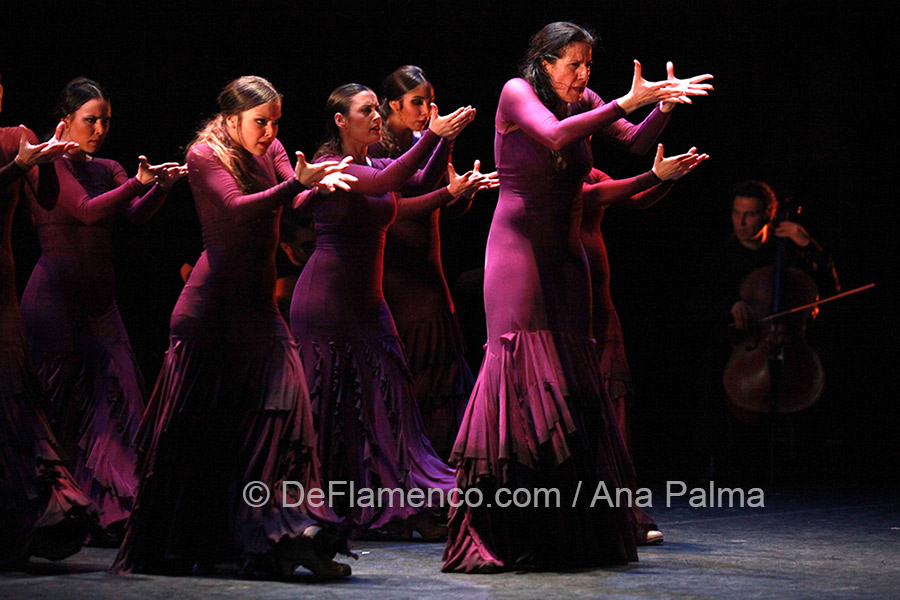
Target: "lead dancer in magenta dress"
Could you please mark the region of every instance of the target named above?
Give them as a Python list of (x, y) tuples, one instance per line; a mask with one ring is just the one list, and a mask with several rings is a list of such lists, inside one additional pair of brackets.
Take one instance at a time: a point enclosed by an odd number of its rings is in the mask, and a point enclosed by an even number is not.
[[(589, 135), (600, 132), (615, 139), (630, 131), (621, 118), (642, 105), (705, 91), (691, 81), (650, 83), (642, 79), (637, 62), (631, 92), (607, 105), (586, 87), (590, 71), (593, 36), (571, 23), (553, 23), (534, 36), (519, 78), (511, 80), (503, 87), (496, 116), (495, 159), (500, 178), (500, 196), (486, 248), (485, 305), (488, 330), (487, 351), (450, 460), (457, 468), (457, 487), (467, 490), (477, 488), (484, 494), (484, 503), (451, 508), (448, 543), (444, 555), (444, 571), (485, 572), (524, 568), (571, 568), (636, 561), (634, 514), (624, 506), (590, 502), (601, 481), (609, 491), (634, 486), (634, 473), (606, 394), (591, 328), (589, 271), (580, 239), (581, 189), (592, 163)], [(536, 508), (499, 507), (494, 494), (500, 488), (558, 488), (561, 503), (538, 501)], [(653, 114), (629, 136), (637, 140), (659, 117)]]
[[(439, 197), (435, 202), (416, 202), (405, 199), (399, 203), (397, 218), (388, 229), (386, 238), (383, 281), (384, 293), (403, 343), (404, 352), (415, 381), (415, 393), (428, 436), (434, 448), (445, 461), (449, 456), (474, 380), (465, 356), (465, 342), (441, 264), (440, 217), (460, 217), (471, 207), (473, 194), (466, 194), (449, 202)], [(383, 118), (383, 139), (368, 149), (370, 156), (396, 159), (416, 143), (428, 125), (434, 94), (432, 86), (419, 67), (408, 65), (399, 68), (385, 78), (382, 87), (381, 113)], [(409, 196), (432, 190), (411, 190), (404, 187), (402, 194)]]
[[(23, 193), (45, 209), (52, 209), (56, 202), (58, 183), (53, 162), (75, 145), (52, 140), (39, 145), (33, 132), (23, 127), (2, 127), (0, 131), (0, 569), (22, 566), (30, 555), (58, 560), (77, 552), (97, 519), (95, 508), (88, 497), (83, 494), (61, 458), (62, 454), (41, 407), (42, 392), (25, 340), (25, 330), (17, 299), (11, 243), (11, 229), (16, 205)], [(0, 106), (4, 88), (0, 84)]]
[[(275, 302), (275, 254), (282, 206), (293, 203), (302, 208), (319, 201), (319, 195), (306, 187), (343, 185), (342, 164), (332, 162), (309, 166), (300, 152), (295, 170), (276, 136), (281, 116), (281, 97), (267, 80), (249, 75), (232, 81), (219, 95), (219, 114), (202, 126), (186, 153), (189, 177), (202, 230), (204, 249), (185, 286), (172, 313), (169, 349), (138, 433), (140, 486), (115, 569), (121, 572), (180, 574), (226, 562), (241, 564), (245, 574), (272, 577), (290, 576), (298, 564), (324, 579), (349, 576), (350, 566), (334, 562), (332, 540), (315, 519), (335, 520), (326, 506), (314, 506), (282, 494), (282, 481), (297, 481), (308, 491), (320, 488), (308, 394), (297, 349)], [(255, 481), (266, 485), (268, 497), (261, 488), (245, 489)]]
[(119, 529), (129, 514), (137, 481), (134, 472), (136, 456), (131, 442), (145, 406), (144, 383), (116, 304), (112, 252), (112, 227), (115, 214), (124, 214), (137, 223), (145, 221), (161, 206), (172, 183), (178, 178), (175, 162), (152, 167), (141, 156), (137, 176), (129, 178), (117, 161), (92, 157), (105, 140), (109, 128), (110, 106), (108, 94), (95, 82), (81, 77), (66, 84), (57, 109), (63, 124), (61, 139), (77, 142), (80, 146), (55, 163), (61, 189), (57, 206), (48, 212), (34, 202), (29, 202), (43, 252), (33, 271), (21, 300), (29, 343), (42, 384), (50, 397), (47, 415), (79, 483), (101, 510), (101, 524)]
[[(412, 489), (449, 490), (453, 485), (453, 473), (435, 453), (426, 436), (413, 391), (412, 382), (394, 323), (381, 289), (385, 233), (398, 211), (394, 192), (410, 181), (421, 189), (431, 189), (447, 170), (449, 141), (473, 118), (474, 109), (459, 109), (447, 117), (433, 118), (431, 128), (409, 152), (395, 160), (368, 158), (366, 149), (382, 137), (377, 97), (368, 87), (350, 83), (334, 90), (326, 106), (328, 137), (316, 155), (320, 158), (351, 156), (353, 161), (345, 171), (357, 177), (349, 192), (338, 192), (315, 208), (316, 249), (297, 281), (291, 308), (291, 329), (299, 344), (314, 412), (325, 481), (348, 493), (352, 484), (356, 490), (387, 488), (405, 493)], [(390, 522), (403, 522), (426, 538), (442, 537), (445, 531), (435, 525), (424, 509), (404, 504), (350, 507), (346, 497), (335, 497), (335, 507), (361, 528), (380, 527)], [(470, 172), (432, 193), (448, 200), (481, 181)], [(416, 171), (431, 156), (427, 167)]]

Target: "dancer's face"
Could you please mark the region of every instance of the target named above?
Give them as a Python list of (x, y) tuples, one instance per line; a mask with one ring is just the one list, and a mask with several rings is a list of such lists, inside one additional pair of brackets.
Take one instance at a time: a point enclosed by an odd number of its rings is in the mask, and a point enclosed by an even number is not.
[(336, 122), (341, 132), (344, 148), (361, 145), (368, 146), (377, 142), (381, 139), (382, 127), (382, 118), (378, 110), (378, 100), (373, 91), (363, 91), (355, 95), (352, 99), (350, 107), (346, 115), (339, 113), (335, 115)]
[(736, 196), (733, 201), (732, 216), (732, 222), (735, 235), (740, 242), (748, 242), (755, 239), (765, 224), (767, 220), (763, 202), (759, 199), (754, 197)]
[(78, 142), (80, 150), (89, 153), (96, 153), (104, 141), (109, 131), (111, 114), (110, 103), (104, 98), (94, 98), (84, 103), (74, 112), (63, 118), (65, 125), (62, 136), (63, 140)]
[(226, 117), (226, 122), (231, 138), (252, 155), (261, 156), (265, 154), (277, 136), (281, 117), (281, 100), (273, 100), (237, 114)]
[(389, 119), (389, 123), (394, 130), (408, 129), (414, 131), (422, 131), (427, 125), (434, 96), (432, 88), (429, 84), (424, 83), (404, 94), (399, 100), (390, 101), (392, 112)]
[(589, 81), (592, 63), (592, 50), (589, 44), (582, 42), (573, 42), (563, 48), (561, 57), (554, 62), (544, 61), (543, 66), (550, 78), (554, 89), (561, 100), (566, 103), (576, 102), (580, 100)]

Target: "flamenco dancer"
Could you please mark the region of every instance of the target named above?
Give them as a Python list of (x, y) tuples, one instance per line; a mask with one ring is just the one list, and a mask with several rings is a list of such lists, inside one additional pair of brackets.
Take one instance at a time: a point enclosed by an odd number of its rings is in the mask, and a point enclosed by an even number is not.
[(665, 158), (660, 143), (651, 170), (639, 176), (618, 180), (595, 168), (591, 170), (582, 191), (583, 211), (581, 226), (581, 238), (589, 264), (592, 286), (592, 298), (593, 334), (602, 346), (600, 362), (607, 390), (626, 447), (631, 451), (628, 409), (633, 391), (620, 322), (610, 294), (610, 266), (601, 226), (607, 206), (619, 206), (644, 209), (654, 204), (665, 196), (677, 180), (691, 171), (701, 162), (709, 158), (707, 154), (696, 154), (696, 147), (683, 154)]
[(47, 415), (80, 487), (88, 494), (100, 510), (100, 522), (116, 538), (130, 511), (137, 481), (134, 472), (136, 458), (132, 441), (145, 406), (144, 384), (115, 300), (112, 248), (113, 217), (119, 213), (138, 223), (148, 220), (164, 201), (169, 189), (184, 173), (176, 162), (152, 166), (141, 156), (136, 177), (129, 177), (118, 162), (92, 156), (100, 149), (110, 129), (110, 98), (99, 84), (83, 77), (70, 81), (63, 90), (56, 110), (61, 120), (60, 141), (77, 143), (55, 164), (60, 190), (56, 207), (47, 211), (35, 201), (28, 202), (43, 250), (22, 297), (22, 309), (29, 343), (40, 380), (49, 397)]
[[(447, 170), (450, 141), (473, 119), (475, 109), (461, 108), (445, 117), (438, 117), (433, 109), (428, 133), (398, 160), (369, 158), (366, 149), (381, 139), (382, 122), (375, 93), (360, 84), (346, 84), (333, 91), (326, 104), (326, 137), (316, 154), (318, 160), (347, 156), (352, 160), (345, 172), (358, 179), (349, 184), (349, 191), (339, 191), (313, 208), (317, 247), (299, 277), (291, 305), (291, 329), (299, 344), (316, 424), (324, 480), (333, 486), (354, 485), (356, 490), (387, 488), (395, 490), (428, 489), (449, 490), (453, 485), (453, 471), (440, 460), (427, 439), (397, 331), (381, 290), (385, 232), (396, 216), (398, 201), (394, 192), (409, 184), (421, 189), (432, 189)], [(333, 506), (359, 529), (378, 528), (393, 522), (395, 535), (410, 537), (415, 529), (424, 539), (442, 539), (447, 530), (435, 524), (429, 511), (403, 504), (349, 507), (346, 496), (335, 496)], [(451, 178), (448, 185), (430, 193), (445, 203), (481, 184), (483, 177), (470, 172)], [(430, 157), (424, 169), (416, 170)]]
[[(621, 119), (640, 106), (704, 93), (709, 86), (692, 80), (651, 83), (643, 80), (637, 61), (631, 91), (617, 100), (606, 104), (587, 88), (594, 37), (575, 24), (560, 22), (546, 26), (532, 38), (519, 78), (509, 80), (502, 90), (496, 117), (495, 160), (500, 178), (500, 195), (486, 248), (485, 305), (488, 330), (487, 351), (450, 460), (457, 466), (457, 486), (465, 491), (478, 487), (487, 501), (451, 509), (443, 571), (482, 573), (525, 568), (570, 568), (622, 563), (637, 560), (634, 514), (625, 507), (595, 505), (578, 488), (594, 490), (601, 481), (610, 489), (634, 486), (634, 471), (609, 403), (591, 330), (589, 270), (580, 237), (582, 185), (591, 168), (590, 136), (598, 132), (614, 139), (630, 131)], [(528, 508), (489, 506), (498, 488), (558, 488), (560, 505)], [(650, 125), (646, 122), (623, 141), (636, 140)]]
[[(55, 206), (59, 187), (53, 162), (78, 146), (73, 142), (59, 142), (60, 127), (52, 140), (39, 144), (33, 132), (23, 126), (0, 128), (0, 374), (0, 518), (0, 569), (23, 567), (31, 555), (58, 561), (79, 551), (88, 533), (97, 526), (96, 508), (81, 490), (61, 458), (62, 453), (41, 408), (42, 390), (27, 347), (24, 325), (17, 299), (11, 243), (11, 230), (16, 203), (23, 194), (43, 209), (50, 210)], [(2, 108), (3, 88), (0, 84), (0, 108)]]
[[(441, 263), (441, 244), (439, 222), (440, 216), (459, 217), (469, 210), (474, 192), (448, 201), (442, 196), (430, 202), (418, 202), (406, 197), (399, 201), (397, 217), (387, 231), (383, 275), (384, 295), (395, 321), (409, 366), (415, 380), (415, 393), (428, 436), (435, 450), (444, 460), (448, 459), (467, 402), (474, 383), (474, 378), (465, 358), (465, 342)], [(386, 77), (382, 85), (383, 97), (380, 110), (383, 120), (383, 139), (369, 148), (369, 156), (397, 159), (420, 139), (430, 117), (434, 94), (432, 85), (419, 67), (408, 65), (399, 68)], [(401, 192), (406, 196), (418, 194), (405, 187)], [(492, 185), (497, 184), (495, 172), (491, 177)]]
[[(299, 564), (323, 579), (350, 576), (350, 566), (333, 561), (337, 541), (317, 520), (336, 520), (326, 507), (315, 507), (282, 495), (281, 481), (299, 481), (306, 490), (320, 487), (308, 393), (296, 347), (275, 303), (275, 257), (282, 206), (306, 209), (318, 203), (323, 195), (351, 179), (340, 173), (346, 163), (326, 162), (310, 166), (299, 151), (294, 169), (277, 137), (281, 115), (282, 97), (266, 79), (246, 75), (229, 83), (218, 96), (219, 113), (201, 127), (187, 151), (187, 165), (205, 247), (177, 302), (171, 318), (170, 345), (138, 434), (140, 483), (134, 509), (114, 569), (119, 572), (182, 574), (197, 568), (204, 572), (221, 563), (239, 563), (245, 575), (275, 578), (289, 577)], [(260, 481), (272, 492), (268, 502), (253, 507), (242, 495), (245, 485)]]

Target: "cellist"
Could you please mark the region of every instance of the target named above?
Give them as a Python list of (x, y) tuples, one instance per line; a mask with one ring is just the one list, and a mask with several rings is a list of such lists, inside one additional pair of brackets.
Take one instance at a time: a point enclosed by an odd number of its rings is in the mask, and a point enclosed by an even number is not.
[[(774, 219), (778, 209), (778, 200), (772, 188), (762, 181), (749, 180), (740, 183), (733, 189), (731, 215), (733, 230), (733, 244), (722, 257), (726, 263), (720, 273), (734, 277), (733, 284), (724, 287), (730, 294), (736, 295), (740, 283), (748, 273), (759, 267), (774, 264), (775, 238), (787, 238), (793, 251), (788, 254), (789, 266), (798, 267), (812, 275), (821, 293), (840, 292), (840, 286), (833, 260), (799, 223), (787, 219), (775, 225)], [(730, 310), (736, 330), (745, 330), (760, 316), (747, 301), (738, 298), (731, 306)]]
[[(799, 223), (789, 220), (776, 223), (779, 201), (771, 186), (759, 180), (746, 180), (736, 185), (729, 195), (732, 232), (727, 244), (718, 246), (703, 270), (699, 303), (707, 313), (702, 330), (710, 333), (699, 376), (698, 411), (694, 453), (702, 463), (698, 465), (702, 478), (720, 478), (727, 475), (745, 477), (751, 470), (749, 460), (740, 469), (740, 454), (747, 448), (733, 447), (729, 453), (729, 431), (732, 440), (746, 433), (745, 437), (760, 436), (760, 432), (745, 430), (745, 425), (734, 419), (726, 403), (726, 395), (722, 385), (722, 374), (731, 353), (732, 345), (747, 335), (747, 331), (762, 315), (738, 294), (742, 281), (757, 268), (774, 265), (779, 238), (786, 240), (785, 251), (786, 266), (800, 269), (813, 277), (821, 298), (840, 291), (840, 285), (831, 255)], [(760, 475), (767, 462), (762, 460)]]

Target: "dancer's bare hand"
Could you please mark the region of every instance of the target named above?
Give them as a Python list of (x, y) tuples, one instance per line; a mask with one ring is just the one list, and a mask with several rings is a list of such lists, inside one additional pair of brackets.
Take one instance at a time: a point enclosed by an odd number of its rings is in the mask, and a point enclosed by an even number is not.
[(308, 187), (316, 187), (320, 192), (331, 193), (338, 189), (350, 192), (350, 184), (358, 180), (355, 176), (343, 172), (353, 159), (349, 155), (338, 161), (324, 161), (316, 163), (308, 163), (303, 153), (297, 150), (296, 155), (297, 160), (295, 168), (295, 175), (302, 184)]
[[(695, 76), (685, 80), (678, 79), (674, 74), (674, 66), (672, 61), (668, 61), (666, 65), (667, 75), (667, 81), (674, 82), (687, 82), (707, 90), (713, 89), (711, 84), (698, 85), (702, 82), (713, 78), (713, 75), (707, 74)], [(678, 103), (691, 104), (692, 102), (690, 96), (685, 94), (674, 100), (668, 100), (661, 103), (660, 108), (661, 112), (670, 112)]]
[(175, 162), (168, 162), (155, 165), (151, 165), (145, 155), (140, 155), (137, 177), (142, 184), (147, 185), (154, 183), (166, 184), (170, 186), (188, 172), (186, 166)]
[[(498, 175), (496, 171), (485, 174), (480, 171), (481, 165), (480, 159), (474, 161), (473, 169), (464, 175), (469, 175), (468, 184), (465, 189), (458, 195), (470, 199), (480, 190), (497, 188), (499, 185)], [(451, 182), (456, 178), (464, 177), (457, 174), (454, 166), (451, 161), (448, 165), (448, 175)]]
[(353, 157), (347, 156), (339, 161), (324, 161), (316, 163), (308, 163), (303, 152), (297, 150), (296, 155), (295, 175), (302, 184), (308, 187), (317, 187), (321, 190), (331, 192), (338, 188), (349, 191), (349, 183), (357, 181), (356, 177), (342, 172), (350, 163)]
[(642, 75), (642, 67), (639, 61), (635, 60), (633, 78), (631, 90), (624, 96), (618, 99), (618, 104), (627, 114), (641, 107), (658, 102), (664, 102), (681, 103), (680, 98), (707, 94), (712, 85), (699, 82), (708, 79), (712, 75), (703, 75), (687, 79), (679, 79), (650, 82), (644, 79)]
[(56, 161), (66, 153), (80, 147), (76, 142), (60, 142), (59, 138), (64, 124), (60, 122), (53, 137), (45, 142), (37, 144), (31, 144), (28, 139), (25, 126), (20, 124), (20, 136), (18, 152), (14, 160), (22, 169), (28, 169), (36, 165)]
[(470, 106), (462, 107), (447, 115), (443, 116), (438, 116), (438, 108), (436, 104), (432, 103), (429, 125), (430, 130), (441, 137), (449, 139), (454, 139), (475, 117), (476, 109)]
[(664, 181), (674, 181), (682, 177), (693, 170), (698, 165), (710, 157), (706, 154), (697, 154), (697, 147), (693, 147), (686, 153), (666, 158), (663, 154), (664, 152), (663, 144), (658, 144), (657, 150), (652, 169), (654, 173), (660, 179)]
[(448, 164), (448, 171), (449, 183), (448, 188), (453, 197), (457, 197), (464, 196), (468, 198), (473, 197), (476, 192), (483, 189), (491, 189), (498, 186), (499, 182), (496, 176), (496, 172), (491, 174), (484, 174), (480, 172), (480, 161), (476, 160), (473, 165), (473, 169), (460, 175), (456, 171), (452, 162)]
[(188, 173), (187, 164), (176, 164), (166, 163), (159, 166), (164, 167), (157, 170), (156, 180), (156, 184), (160, 186), (163, 190), (169, 190), (174, 184)]

